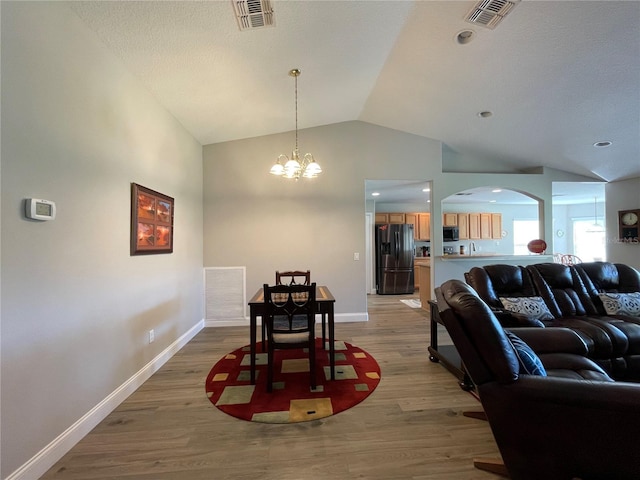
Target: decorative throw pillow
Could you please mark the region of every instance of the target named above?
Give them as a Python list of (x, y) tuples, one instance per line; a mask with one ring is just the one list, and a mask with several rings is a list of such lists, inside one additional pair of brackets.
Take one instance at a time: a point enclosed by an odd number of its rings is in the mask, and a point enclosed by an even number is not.
[(539, 320), (550, 320), (554, 318), (545, 303), (542, 297), (536, 296), (534, 297), (500, 297), (499, 299), (506, 310), (525, 315), (531, 318)]
[(619, 315), (640, 316), (640, 292), (635, 292), (633, 293), (600, 293), (599, 296), (608, 315)]
[(543, 376), (547, 376), (547, 373), (540, 359), (531, 348), (531, 347), (510, 331), (505, 331), (505, 332), (515, 351), (518, 358), (520, 367), (519, 372), (521, 374), (525, 374)]

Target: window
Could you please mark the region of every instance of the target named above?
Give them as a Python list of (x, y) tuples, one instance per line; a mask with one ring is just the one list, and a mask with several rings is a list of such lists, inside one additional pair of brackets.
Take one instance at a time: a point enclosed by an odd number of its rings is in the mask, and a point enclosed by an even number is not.
[(540, 238), (539, 227), (539, 220), (515, 220), (514, 218), (513, 227), (514, 255), (527, 255), (531, 254), (527, 247), (528, 243), (532, 240)]
[(605, 244), (606, 236), (606, 232), (600, 221), (594, 224), (594, 218), (589, 219), (573, 219), (573, 234), (574, 254), (580, 258), (583, 262), (598, 261), (606, 261), (606, 248)]

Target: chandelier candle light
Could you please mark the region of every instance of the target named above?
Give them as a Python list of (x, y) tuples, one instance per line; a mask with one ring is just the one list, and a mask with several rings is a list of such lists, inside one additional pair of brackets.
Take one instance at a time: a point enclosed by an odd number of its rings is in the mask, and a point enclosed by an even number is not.
[[(302, 176), (306, 178), (316, 178), (322, 171), (321, 167), (314, 159), (311, 153), (306, 153), (302, 159), (299, 158), (298, 145), (298, 97), (297, 80), (301, 73), (300, 69), (293, 69), (288, 72), (295, 80), (295, 148), (291, 155), (291, 159), (284, 154), (279, 155), (276, 162), (271, 168), (270, 173), (274, 175), (281, 176), (285, 178), (298, 180)], [(284, 167), (281, 162), (281, 158), (284, 163)]]

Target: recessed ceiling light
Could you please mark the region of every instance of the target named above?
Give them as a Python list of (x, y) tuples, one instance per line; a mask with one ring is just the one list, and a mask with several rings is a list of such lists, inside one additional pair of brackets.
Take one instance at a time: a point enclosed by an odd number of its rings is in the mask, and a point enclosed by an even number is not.
[(430, 192), (430, 188), (425, 188), (421, 190), (424, 192)]
[(490, 200), (489, 203), (495, 203), (498, 201), (494, 200)]
[(479, 118), (488, 118), (492, 116), (494, 114), (490, 111), (482, 111), (477, 114)]
[(371, 196), (378, 196), (381, 194), (378, 192), (373, 192), (372, 191)]
[(594, 143), (593, 146), (599, 148), (604, 148), (608, 147), (613, 144), (612, 143), (611, 141), (601, 141)]

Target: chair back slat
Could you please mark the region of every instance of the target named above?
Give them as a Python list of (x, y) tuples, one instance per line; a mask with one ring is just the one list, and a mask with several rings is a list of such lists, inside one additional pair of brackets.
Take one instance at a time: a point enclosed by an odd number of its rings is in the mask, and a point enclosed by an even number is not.
[(316, 291), (315, 282), (311, 285), (278, 285), (272, 286), (264, 285), (265, 316), (267, 332), (278, 333), (298, 332), (315, 327), (316, 301)]
[(276, 285), (288, 284), (289, 285), (310, 285), (310, 270), (304, 271), (298, 270), (293, 271), (276, 271)]

